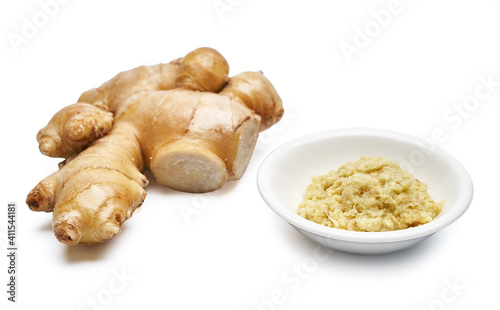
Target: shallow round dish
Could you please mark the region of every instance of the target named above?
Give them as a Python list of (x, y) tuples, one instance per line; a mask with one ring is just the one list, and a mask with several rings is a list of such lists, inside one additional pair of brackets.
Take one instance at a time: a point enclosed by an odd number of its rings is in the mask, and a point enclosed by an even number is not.
[[(287, 143), (273, 151), (263, 162), (258, 170), (257, 181), (258, 189), (263, 199), (275, 213), (288, 222), (301, 233), (320, 244), (337, 250), (354, 253), (373, 254), (388, 253), (412, 246), (424, 240), (458, 219), (469, 208), (473, 195), (473, 185), (470, 176), (461, 164), (452, 156), (441, 148), (427, 140), (392, 131), (363, 128), (354, 128), (321, 132), (302, 137)], [(441, 213), (432, 221), (426, 224), (402, 230), (383, 232), (358, 232), (327, 227), (302, 218), (296, 212), (306, 187), (314, 175), (323, 175), (349, 161), (358, 160), (361, 155), (384, 156), (397, 162), (406, 170), (410, 172), (418, 179), (428, 184), (430, 195), (437, 201), (446, 201)]]

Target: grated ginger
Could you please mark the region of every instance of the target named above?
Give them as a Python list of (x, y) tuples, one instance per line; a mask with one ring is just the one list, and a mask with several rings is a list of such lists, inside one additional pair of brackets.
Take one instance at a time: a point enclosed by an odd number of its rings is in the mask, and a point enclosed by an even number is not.
[(300, 216), (312, 221), (329, 227), (355, 231), (377, 232), (399, 230), (417, 226), (430, 222), (441, 212), (444, 202), (436, 203), (427, 192), (427, 184), (416, 179), (408, 172), (404, 171), (396, 162), (380, 156), (361, 156), (358, 161), (349, 162), (339, 167), (338, 171), (331, 171), (325, 175), (313, 177), (312, 182), (307, 188), (303, 200), (299, 205), (297, 212)]

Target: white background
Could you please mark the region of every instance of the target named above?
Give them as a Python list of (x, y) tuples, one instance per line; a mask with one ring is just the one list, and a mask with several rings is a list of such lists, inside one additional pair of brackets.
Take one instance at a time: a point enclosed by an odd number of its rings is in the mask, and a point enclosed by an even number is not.
[[(499, 299), (498, 204), (500, 83), (500, 2), (492, 0), (456, 1), (405, 0), (349, 1), (266, 1), (262, 0), (148, 1), (68, 1), (43, 8), (50, 0), (4, 1), (0, 4), (2, 152), (1, 207), (12, 201), (18, 203), (18, 303), (7, 302), (6, 212), (0, 212), (0, 250), (1, 309), (12, 309), (294, 309), (498, 309)], [(275, 86), (284, 101), (285, 119), (262, 135), (243, 179), (225, 185), (221, 190), (205, 195), (180, 193), (161, 187), (150, 178), (147, 200), (113, 240), (94, 246), (64, 246), (53, 237), (50, 214), (31, 212), (24, 203), (27, 193), (42, 179), (56, 170), (58, 161), (39, 154), (35, 135), (60, 108), (75, 102), (82, 92), (101, 84), (119, 72), (139, 66), (167, 62), (203, 45), (216, 48), (228, 59), (232, 75), (248, 70), (262, 70)], [(471, 207), (460, 220), (414, 248), (384, 256), (366, 256), (324, 251), (274, 214), (262, 201), (256, 187), (256, 172), (263, 159), (276, 147), (296, 137), (322, 130), (359, 126), (390, 129), (430, 139), (437, 129), (445, 133), (437, 143), (461, 161), (474, 180), (475, 196)], [(480, 78), (496, 81), (487, 93)], [(26, 23), (39, 24), (28, 33)], [(482, 100), (475, 97), (482, 86)], [(197, 211), (187, 217), (186, 210)], [(350, 46), (350, 54), (342, 51)]]

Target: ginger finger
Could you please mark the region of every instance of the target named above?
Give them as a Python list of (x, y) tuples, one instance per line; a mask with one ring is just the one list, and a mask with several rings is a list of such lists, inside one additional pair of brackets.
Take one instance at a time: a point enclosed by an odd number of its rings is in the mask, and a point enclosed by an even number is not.
[(27, 197), (26, 202), (29, 207), (31, 211), (37, 211), (52, 212), (54, 207), (55, 196), (56, 192), (59, 188), (59, 179), (56, 172), (43, 180), (39, 182), (37, 186), (31, 190)]
[(248, 108), (252, 110), (261, 117), (260, 131), (267, 129), (276, 123), (282, 118), (284, 111), (281, 99), (274, 87), (266, 77), (260, 72), (249, 72), (251, 71), (241, 73), (231, 78), (227, 84), (219, 93), (221, 95), (228, 96), (236, 100), (241, 100)]
[(109, 135), (97, 141), (91, 146), (67, 163), (58, 171), (39, 183), (30, 193), (27, 200), (31, 209), (35, 210), (53, 212), (53, 219), (54, 231), (58, 240), (66, 244), (87, 243), (96, 243), (104, 241), (120, 231), (121, 224), (132, 215), (133, 211), (142, 204), (146, 194), (144, 188), (147, 184), (147, 180), (141, 172), (144, 168), (140, 146), (136, 138), (134, 129), (126, 124), (118, 124)]
[(68, 245), (80, 243), (85, 244), (99, 243), (110, 238), (120, 231), (120, 227), (126, 219), (130, 218), (135, 209), (141, 205), (146, 195), (144, 189), (136, 182), (119, 171), (106, 167), (97, 167), (87, 168), (73, 175), (66, 183), (65, 188), (58, 194), (56, 204), (53, 213), (54, 232), (58, 240)]
[(78, 103), (66, 107), (54, 115), (48, 124), (38, 132), (37, 139), (41, 153), (51, 157), (60, 157), (65, 158), (78, 153), (85, 149), (92, 142), (110, 132), (113, 124), (113, 117), (112, 113), (104, 111), (94, 106), (84, 103)]
[(214, 49), (204, 47), (206, 48), (199, 48), (187, 54), (182, 61), (180, 66), (178, 75), (176, 79), (176, 87), (196, 91), (219, 92), (228, 80), (229, 65), (224, 57), (219, 52)]

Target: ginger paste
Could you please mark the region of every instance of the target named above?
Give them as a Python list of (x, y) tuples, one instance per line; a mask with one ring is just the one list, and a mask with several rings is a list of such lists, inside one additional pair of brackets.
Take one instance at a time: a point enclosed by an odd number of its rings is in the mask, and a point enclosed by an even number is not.
[(303, 200), (299, 205), (297, 212), (300, 216), (312, 221), (329, 227), (355, 231), (378, 232), (404, 229), (421, 225), (432, 221), (441, 211), (444, 202), (436, 203), (427, 192), (427, 184), (416, 179), (408, 172), (404, 171), (396, 162), (380, 156), (361, 156), (358, 161), (349, 162), (339, 167), (338, 171), (331, 171), (325, 175), (313, 177), (312, 182), (307, 188)]

